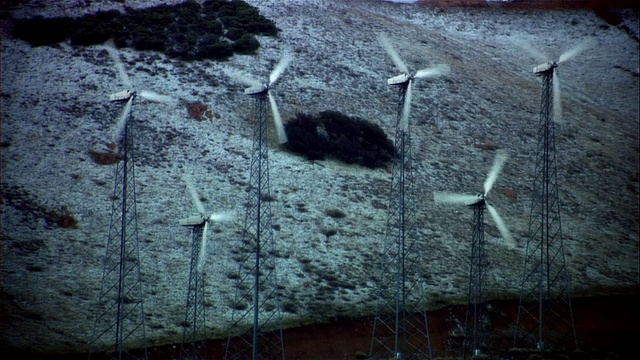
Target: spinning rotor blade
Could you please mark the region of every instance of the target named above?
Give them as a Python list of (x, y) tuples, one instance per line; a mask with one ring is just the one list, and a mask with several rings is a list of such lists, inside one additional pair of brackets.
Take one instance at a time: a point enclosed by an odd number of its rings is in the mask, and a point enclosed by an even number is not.
[(189, 177), (185, 176), (184, 180), (186, 184), (188, 190), (192, 198), (193, 203), (195, 206), (199, 214), (204, 214), (205, 210), (203, 205), (197, 192), (193, 186)]
[(492, 167), (488, 174), (484, 184), (484, 195), (486, 196), (492, 188), (498, 176), (501, 171), (504, 164), (508, 157), (506, 153), (500, 150), (497, 154)]
[(107, 51), (114, 62), (118, 72), (120, 80), (122, 81), (123, 85), (129, 89), (132, 89), (132, 84), (125, 70), (119, 55), (112, 40), (106, 42), (104, 47)]
[(284, 126), (282, 122), (281, 116), (274, 98), (269, 90), (268, 96), (273, 116), (274, 122), (276, 129), (278, 137), (279, 144), (283, 144), (288, 142), (286, 132)]
[(511, 234), (504, 222), (497, 212), (494, 207), (487, 203), (486, 204), (487, 208), (489, 212), (500, 232), (503, 238), (507, 244), (509, 248), (515, 248), (515, 243)]
[(401, 121), (402, 130), (407, 131), (409, 126), (409, 119), (411, 106), (412, 96), (412, 85), (413, 81), (409, 80), (406, 90), (404, 99), (402, 116)]
[(243, 73), (239, 71), (235, 70), (224, 69), (223, 72), (225, 72), (227, 76), (231, 77), (231, 78), (248, 86), (253, 87), (258, 87), (263, 85), (258, 81)]
[(443, 192), (434, 192), (434, 198), (435, 202), (439, 203), (448, 204), (457, 204), (468, 205), (473, 204), (481, 200), (481, 197), (474, 195), (462, 194), (458, 194)]
[(117, 145), (121, 138), (132, 108), (133, 97), (130, 97), (126, 103), (124, 107), (116, 124), (116, 127), (112, 138), (112, 142)]
[(378, 38), (381, 45), (389, 55), (396, 66), (400, 72), (405, 73), (410, 73), (406, 65), (402, 60), (388, 38), (385, 35), (381, 34)]
[(226, 222), (231, 221), (235, 218), (234, 217), (233, 213), (229, 212), (222, 212), (224, 213), (219, 213), (211, 214), (209, 218), (209, 220), (216, 222)]
[(176, 106), (178, 101), (174, 98), (166, 95), (163, 95), (150, 91), (143, 90), (139, 92), (140, 97), (150, 101), (162, 103), (175, 106), (175, 104)]
[(527, 52), (531, 56), (536, 59), (537, 62), (542, 63), (550, 61), (550, 57), (545, 54), (539, 50), (534, 48), (528, 43), (523, 40), (518, 40), (514, 41), (515, 46), (516, 45)]
[(271, 73), (269, 79), (269, 85), (271, 85), (277, 81), (284, 71), (288, 66), (291, 60), (291, 55), (287, 52), (285, 52), (280, 60), (276, 66)]
[(588, 41), (582, 41), (582, 42), (578, 44), (569, 50), (561, 54), (559, 58), (558, 63), (561, 63), (566, 61), (569, 60), (585, 50), (590, 47), (591, 43)]
[(562, 119), (562, 111), (561, 94), (560, 79), (557, 72), (554, 68), (553, 75), (552, 83), (553, 99), (553, 120), (556, 122), (560, 122)]
[(448, 65), (444, 64), (439, 64), (435, 66), (430, 68), (429, 68), (418, 70), (414, 76), (414, 77), (419, 78), (423, 78), (436, 77), (448, 74), (450, 72), (450, 68)]
[(197, 267), (198, 271), (202, 271), (206, 256), (207, 239), (208, 227), (208, 222), (205, 222), (202, 231), (202, 237), (201, 242), (200, 251), (198, 255)]

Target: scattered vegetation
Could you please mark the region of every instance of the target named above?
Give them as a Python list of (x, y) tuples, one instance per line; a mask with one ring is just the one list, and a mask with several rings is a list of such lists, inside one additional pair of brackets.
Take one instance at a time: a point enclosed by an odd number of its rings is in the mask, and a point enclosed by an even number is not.
[(200, 102), (195, 102), (188, 105), (188, 111), (189, 117), (199, 121), (206, 120), (214, 120), (214, 115), (210, 108), (206, 105)]
[(106, 152), (102, 153), (101, 152), (89, 151), (89, 154), (93, 162), (99, 165), (111, 165), (115, 164), (120, 161), (123, 160), (123, 156), (121, 154), (117, 153)]
[(74, 45), (81, 46), (98, 45), (113, 37), (117, 47), (127, 47), (142, 51), (151, 50), (166, 53), (168, 56), (182, 60), (224, 60), (236, 53), (245, 54), (253, 53), (261, 46), (254, 35), (276, 36), (278, 32), (274, 22), (262, 16), (257, 9), (243, 1), (208, 0), (201, 4), (193, 0), (171, 6), (165, 5), (142, 9), (125, 7), (125, 14), (115, 10), (100, 12), (77, 18), (66, 17), (58, 18), (48, 18), (38, 17), (16, 20), (14, 24), (13, 35), (17, 38), (27, 41), (33, 46), (51, 45), (68, 40)]
[[(38, 203), (37, 198), (26, 190), (18, 186), (12, 186), (10, 187), (3, 187), (2, 192), (3, 201), (6, 201), (6, 204), (24, 213), (24, 220), (22, 221), (36, 223), (38, 218), (43, 218), (49, 224), (55, 224), (62, 228), (77, 228), (78, 223), (66, 206), (61, 206), (57, 209), (50, 209)], [(30, 248), (25, 242), (26, 249)]]
[(350, 164), (355, 163), (371, 168), (382, 167), (392, 160), (394, 153), (394, 147), (392, 142), (378, 125), (371, 123), (360, 118), (348, 116), (336, 111), (324, 111), (315, 116), (303, 113), (299, 113), (296, 117), (285, 125), (289, 141), (286, 145), (289, 150), (307, 157), (310, 160), (320, 160), (329, 157), (343, 161)]
[(346, 217), (346, 214), (342, 211), (338, 209), (327, 209), (326, 211), (325, 209), (325, 214), (330, 217), (335, 218), (342, 218)]

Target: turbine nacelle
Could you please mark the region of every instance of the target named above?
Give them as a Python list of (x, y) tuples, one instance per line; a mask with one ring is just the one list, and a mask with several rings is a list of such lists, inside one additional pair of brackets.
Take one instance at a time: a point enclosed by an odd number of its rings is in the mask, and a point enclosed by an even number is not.
[(466, 203), (465, 204), (465, 205), (470, 207), (483, 206), (486, 204), (486, 199), (485, 194), (481, 193), (478, 194), (474, 196), (477, 197)]
[(412, 76), (407, 73), (402, 73), (402, 74), (392, 77), (387, 80), (387, 84), (390, 85), (402, 85), (407, 83), (413, 79), (413, 76)]
[(265, 95), (270, 89), (269, 85), (263, 84), (262, 85), (254, 86), (247, 88), (244, 89), (244, 93), (247, 95)]
[(203, 214), (199, 214), (201, 215), (197, 215), (182, 219), (179, 220), (179, 225), (182, 226), (196, 226), (205, 224), (211, 218)]
[(553, 70), (553, 69), (557, 68), (558, 64), (556, 62), (550, 61), (545, 63), (544, 63), (534, 67), (533, 72), (538, 75), (543, 75), (543, 74)]
[(121, 101), (128, 100), (137, 94), (136, 93), (136, 92), (132, 90), (124, 90), (119, 92), (115, 93), (109, 95), (109, 100), (112, 101)]

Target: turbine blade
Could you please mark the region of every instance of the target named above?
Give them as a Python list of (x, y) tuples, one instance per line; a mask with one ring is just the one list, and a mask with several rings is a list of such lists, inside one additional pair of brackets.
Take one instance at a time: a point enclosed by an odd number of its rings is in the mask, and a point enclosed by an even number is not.
[(236, 70), (226, 69), (227, 68), (223, 69), (223, 71), (226, 75), (233, 79), (246, 85), (252, 87), (257, 87), (262, 86), (262, 84), (248, 75), (240, 71)]
[(139, 92), (140, 97), (141, 97), (147, 100), (155, 102), (163, 103), (167, 105), (176, 106), (178, 102), (178, 100), (170, 96), (164, 95), (159, 94), (151, 91), (143, 90)]
[(445, 75), (449, 73), (450, 73), (450, 67), (446, 64), (439, 64), (435, 66), (430, 68), (429, 68), (418, 70), (414, 76), (414, 77), (419, 78), (431, 78)]
[(268, 96), (271, 107), (273, 118), (277, 133), (278, 137), (279, 144), (283, 144), (288, 142), (286, 132), (284, 126), (282, 122), (281, 116), (274, 98), (269, 90)]
[(132, 108), (133, 97), (130, 97), (122, 110), (119, 118), (116, 124), (116, 127), (112, 137), (112, 143), (118, 145), (123, 133)]
[(408, 131), (409, 125), (409, 121), (411, 105), (412, 97), (412, 85), (413, 81), (409, 80), (407, 87), (405, 91), (405, 96), (403, 105), (403, 109), (401, 121), (401, 126), (404, 131)]
[(528, 43), (521, 39), (519, 39), (512, 42), (523, 50), (525, 51), (531, 56), (539, 63), (544, 63), (550, 61), (550, 57), (539, 50), (534, 48)]
[(582, 41), (575, 46), (569, 50), (561, 54), (559, 58), (558, 63), (561, 63), (571, 59), (572, 58), (576, 56), (591, 46), (591, 42), (589, 41)]
[(114, 62), (119, 75), (119, 77), (123, 84), (128, 89), (132, 89), (132, 84), (124, 68), (123, 64), (121, 60), (118, 52), (115, 47), (113, 40), (110, 40), (105, 43), (104, 47), (107, 51)]
[(498, 176), (501, 171), (504, 164), (508, 157), (507, 153), (503, 151), (498, 151), (495, 158), (491, 169), (488, 174), (484, 184), (485, 197), (492, 188)]
[(200, 251), (198, 255), (197, 268), (198, 271), (202, 271), (203, 266), (206, 258), (207, 238), (208, 228), (208, 222), (205, 222), (202, 229), (202, 237), (200, 247)]
[(494, 207), (487, 203), (486, 204), (487, 208), (496, 225), (508, 247), (512, 249), (516, 245), (510, 232), (506, 226), (504, 222), (497, 212)]
[(288, 66), (291, 61), (291, 56), (289, 52), (285, 52), (280, 60), (276, 66), (271, 73), (269, 79), (269, 85), (275, 83), (282, 74), (284, 71)]
[(388, 38), (383, 34), (379, 34), (378, 40), (381, 45), (389, 55), (396, 66), (402, 73), (410, 73), (407, 67), (400, 57)]
[(209, 218), (211, 221), (218, 222), (228, 222), (233, 220), (235, 215), (231, 212), (223, 212), (221, 213), (217, 213), (211, 214)]
[(473, 204), (477, 202), (482, 199), (478, 195), (458, 194), (451, 193), (445, 192), (434, 192), (434, 200), (436, 203), (449, 204), (454, 204), (469, 205)]
[(552, 87), (553, 95), (552, 93), (553, 101), (553, 121), (558, 122), (562, 122), (562, 106), (560, 80), (558, 73), (554, 68), (553, 75), (552, 83)]
[(195, 206), (199, 214), (204, 214), (205, 210), (203, 205), (198, 194), (193, 185), (189, 176), (184, 176), (184, 180), (186, 184), (186, 186), (192, 198), (193, 203)]

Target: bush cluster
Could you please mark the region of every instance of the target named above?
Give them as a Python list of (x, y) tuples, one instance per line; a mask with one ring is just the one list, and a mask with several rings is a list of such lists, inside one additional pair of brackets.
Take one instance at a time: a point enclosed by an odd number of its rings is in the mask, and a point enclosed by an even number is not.
[(350, 164), (354, 163), (373, 168), (384, 166), (394, 157), (394, 147), (392, 142), (378, 125), (369, 122), (357, 117), (350, 117), (336, 111), (324, 111), (315, 116), (299, 112), (296, 117), (285, 125), (289, 141), (286, 146), (289, 150), (305, 156), (311, 160), (319, 160), (328, 157), (334, 158)]
[(118, 47), (129, 47), (140, 51), (149, 50), (165, 52), (168, 56), (182, 60), (200, 60), (205, 59), (224, 60), (236, 53), (251, 54), (261, 46), (254, 35), (276, 36), (278, 31), (273, 21), (262, 16), (257, 9), (243, 1), (210, 0), (200, 4), (194, 0), (171, 6), (163, 5), (139, 10), (127, 7), (124, 14), (114, 10), (87, 15), (80, 18), (48, 18), (36, 17), (29, 19), (16, 20), (14, 24), (13, 36), (27, 41), (34, 46), (52, 45), (69, 39), (73, 45), (85, 46), (101, 44), (112, 37)]

